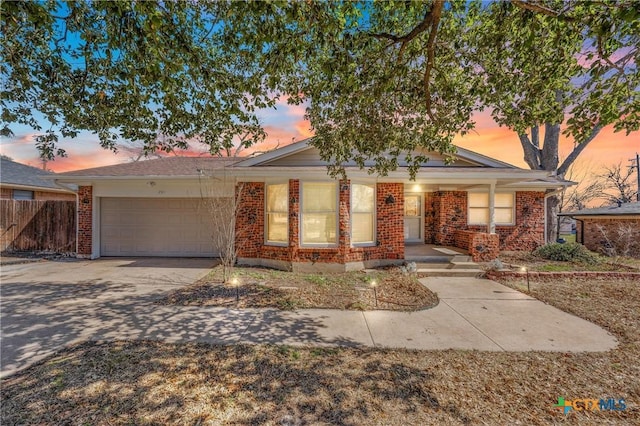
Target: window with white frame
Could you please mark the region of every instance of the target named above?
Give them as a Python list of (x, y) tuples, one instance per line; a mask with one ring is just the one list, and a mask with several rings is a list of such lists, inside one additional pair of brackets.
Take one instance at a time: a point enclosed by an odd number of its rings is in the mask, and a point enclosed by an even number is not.
[(288, 244), (288, 183), (280, 183), (276, 184), (266, 184), (266, 243), (284, 244)]
[(302, 194), (301, 213), (301, 243), (304, 245), (333, 245), (337, 244), (337, 201), (338, 195), (336, 182), (303, 182), (301, 186)]
[(372, 185), (358, 184), (351, 184), (351, 240), (352, 244), (361, 245), (375, 244), (375, 187)]
[[(471, 225), (488, 225), (489, 221), (489, 193), (468, 193), (468, 223)], [(500, 225), (514, 225), (514, 193), (495, 193), (494, 204), (494, 214), (495, 224)]]

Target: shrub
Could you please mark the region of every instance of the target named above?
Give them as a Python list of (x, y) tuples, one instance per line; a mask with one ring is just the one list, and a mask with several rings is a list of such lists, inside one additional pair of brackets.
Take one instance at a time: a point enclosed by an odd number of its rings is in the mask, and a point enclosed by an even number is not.
[(580, 244), (576, 243), (567, 243), (563, 244), (557, 243), (552, 243), (540, 247), (533, 253), (537, 256), (549, 260), (557, 261), (576, 262), (591, 264), (599, 263), (599, 259), (598, 255), (590, 251)]

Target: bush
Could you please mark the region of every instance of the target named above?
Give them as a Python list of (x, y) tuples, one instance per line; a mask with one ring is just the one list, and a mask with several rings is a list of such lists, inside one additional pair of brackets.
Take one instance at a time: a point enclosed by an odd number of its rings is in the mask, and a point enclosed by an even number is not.
[(557, 243), (552, 243), (540, 247), (533, 253), (537, 256), (549, 260), (557, 261), (576, 262), (591, 264), (599, 263), (599, 259), (598, 255), (590, 251), (580, 244), (576, 243), (567, 243), (563, 244)]

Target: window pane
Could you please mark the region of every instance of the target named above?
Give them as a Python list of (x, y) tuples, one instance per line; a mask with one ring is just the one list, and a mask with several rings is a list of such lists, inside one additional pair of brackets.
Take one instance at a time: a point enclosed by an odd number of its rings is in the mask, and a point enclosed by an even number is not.
[(419, 196), (406, 195), (405, 200), (404, 207), (405, 211), (404, 216), (421, 216), (421, 207), (420, 203), (421, 197)]
[(482, 208), (469, 208), (469, 214), (468, 223), (473, 224), (488, 224), (489, 214), (488, 209)]
[(496, 208), (494, 209), (495, 213), (495, 223), (500, 224), (512, 224), (513, 222), (513, 209), (509, 207), (510, 208)]
[(468, 196), (469, 203), (469, 207), (488, 207), (489, 205), (489, 194), (487, 193), (469, 193)]
[(337, 185), (334, 183), (325, 183), (307, 182), (302, 185), (303, 212), (336, 212), (337, 190)]
[(267, 212), (288, 212), (288, 184), (283, 184), (267, 185)]
[(363, 212), (372, 213), (374, 210), (375, 202), (374, 198), (375, 192), (373, 187), (368, 185), (357, 184), (353, 184), (351, 189), (352, 191), (352, 212)]
[(23, 190), (18, 190), (14, 189), (13, 192), (13, 199), (20, 200), (30, 200), (34, 199), (34, 193), (33, 191)]
[(369, 213), (354, 213), (352, 217), (352, 243), (369, 243), (374, 241), (374, 232), (373, 227), (374, 225), (373, 214)]
[(271, 213), (266, 216), (268, 216), (268, 231), (267, 240), (271, 242), (288, 242), (288, 228), (287, 213)]
[(335, 213), (305, 213), (302, 217), (302, 243), (336, 243), (336, 217)]
[(502, 193), (496, 193), (495, 196), (495, 207), (509, 207), (509, 208), (513, 207), (513, 194), (507, 193), (508, 194)]

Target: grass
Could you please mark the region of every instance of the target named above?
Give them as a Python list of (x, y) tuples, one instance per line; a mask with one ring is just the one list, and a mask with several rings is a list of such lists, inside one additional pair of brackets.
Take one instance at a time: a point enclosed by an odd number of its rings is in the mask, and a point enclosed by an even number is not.
[[(624, 425), (639, 424), (640, 413), (640, 285), (630, 280), (567, 280), (554, 282), (531, 282), (531, 294), (546, 302), (605, 327), (620, 340), (619, 348), (603, 353), (581, 353), (445, 351), (421, 351), (345, 348), (314, 348), (283, 346), (219, 346), (203, 344), (170, 344), (146, 341), (81, 344), (63, 351), (45, 361), (2, 381), (1, 412), (3, 424), (90, 424), (94, 425), (209, 424), (321, 424), (374, 425), (437, 424), (448, 425), (507, 424), (545, 425), (549, 424)], [(620, 412), (571, 412), (566, 416), (554, 408), (559, 396), (567, 399), (590, 398), (625, 398), (628, 409)], [(516, 281), (507, 284), (520, 289)]]
[(591, 271), (601, 272), (640, 271), (640, 259), (626, 258), (617, 258), (615, 259), (602, 256), (599, 256), (599, 261), (595, 263), (554, 261), (544, 259), (529, 252), (509, 251), (504, 251), (500, 253), (499, 259), (506, 265), (511, 265), (515, 268), (525, 266), (531, 271), (552, 272)]
[[(202, 280), (173, 292), (158, 302), (162, 304), (209, 306), (268, 307), (286, 310), (292, 310), (306, 308), (326, 308), (356, 310), (382, 309), (387, 310), (416, 310), (429, 308), (438, 304), (437, 296), (421, 284), (414, 274), (402, 274), (398, 268), (393, 268), (366, 273), (362, 271), (341, 273), (317, 274), (287, 272), (263, 268), (234, 268), (234, 275), (240, 287), (222, 284), (220, 266)], [(376, 292), (371, 284), (376, 281)]]

